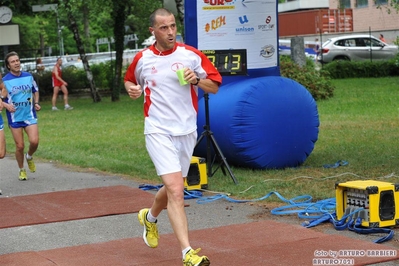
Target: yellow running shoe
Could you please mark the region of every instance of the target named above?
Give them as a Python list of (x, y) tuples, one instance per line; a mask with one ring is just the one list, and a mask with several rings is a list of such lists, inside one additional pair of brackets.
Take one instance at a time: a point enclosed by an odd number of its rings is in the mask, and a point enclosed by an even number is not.
[[(34, 173), (36, 171), (36, 167), (32, 157), (31, 159), (26, 158), (29, 170), (30, 170), (30, 172)], [(26, 155), (27, 157), (27, 154)]]
[(20, 169), (19, 174), (19, 180), (23, 181), (27, 180), (27, 176), (26, 171), (25, 169)]
[(206, 266), (210, 265), (210, 261), (209, 261), (208, 257), (204, 256), (200, 256), (196, 255), (200, 252), (201, 249), (199, 248), (196, 250), (192, 250), (194, 249), (189, 250), (186, 254), (183, 261), (183, 266)]
[(152, 223), (147, 220), (147, 215), (149, 211), (149, 209), (143, 209), (139, 211), (138, 215), (138, 219), (140, 223), (140, 224), (144, 226), (143, 239), (147, 246), (151, 247), (152, 248), (156, 248), (158, 245), (158, 239), (159, 239), (157, 226), (156, 222)]

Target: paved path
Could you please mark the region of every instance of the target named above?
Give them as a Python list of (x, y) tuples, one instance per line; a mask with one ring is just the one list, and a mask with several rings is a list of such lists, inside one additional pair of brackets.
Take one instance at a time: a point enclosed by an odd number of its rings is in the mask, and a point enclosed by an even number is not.
[[(19, 227), (0, 229), (0, 262), (2, 255), (11, 256), (17, 252), (39, 251), (45, 253), (53, 249), (74, 248), (83, 245), (95, 246), (102, 245), (113, 245), (114, 241), (127, 241), (131, 244), (140, 243), (140, 252), (144, 245), (141, 240), (142, 228), (137, 221), (135, 213), (131, 214), (117, 215), (95, 218)], [(136, 188), (141, 184), (120, 176), (87, 171), (80, 171), (58, 166), (50, 162), (43, 163), (37, 162), (37, 173), (28, 173), (28, 181), (19, 181), (16, 163), (12, 157), (7, 157), (0, 161), (0, 188), (2, 192), (1, 198), (44, 193), (49, 192), (122, 185)], [(190, 206), (186, 208), (190, 230), (196, 238), (191, 241), (197, 244), (201, 235), (208, 235), (207, 237), (218, 241), (224, 237), (212, 235), (226, 227), (232, 226), (233, 232), (239, 230), (236, 226), (251, 227), (255, 223), (268, 221), (275, 226), (280, 225), (280, 229), (288, 226), (295, 226), (286, 232), (289, 237), (299, 234), (298, 238), (307, 234), (303, 229), (298, 227), (302, 221), (294, 217), (274, 216), (270, 214), (270, 208), (269, 204), (259, 205), (254, 205), (239, 203), (232, 203), (222, 200), (204, 204), (198, 204), (193, 200), (186, 200)], [(337, 235), (337, 241), (348, 241), (348, 237), (354, 239), (363, 245), (367, 246), (378, 236), (360, 235), (346, 231), (336, 231), (329, 223), (309, 230), (309, 234), (322, 234), (321, 238), (327, 239), (333, 235)], [(167, 243), (176, 243), (165, 210), (159, 218), (159, 231)], [(395, 239), (385, 243), (383, 247), (398, 250), (398, 237), (395, 235)], [(262, 239), (262, 248), (272, 248), (274, 239)], [(235, 244), (244, 248), (245, 244), (238, 239), (234, 239), (223, 245)], [(280, 255), (274, 254), (273, 260), (287, 252), (283, 247), (287, 244), (281, 243)], [(221, 260), (222, 253), (215, 253), (216, 248), (209, 251), (216, 256), (216, 261)], [(386, 262), (372, 265), (397, 265), (399, 261), (394, 262)], [(225, 256), (231, 256), (238, 252), (233, 249), (225, 252)], [(144, 249), (142, 254), (147, 254), (151, 249)], [(295, 247), (303, 246), (300, 241)], [(317, 249), (317, 242), (312, 245)], [(163, 258), (161, 252), (158, 259)], [(167, 265), (165, 261), (159, 265)], [(320, 242), (320, 247), (326, 244)], [(216, 243), (210, 243), (211, 247)], [(279, 265), (276, 261), (273, 265)], [(332, 243), (336, 241), (327, 240)]]

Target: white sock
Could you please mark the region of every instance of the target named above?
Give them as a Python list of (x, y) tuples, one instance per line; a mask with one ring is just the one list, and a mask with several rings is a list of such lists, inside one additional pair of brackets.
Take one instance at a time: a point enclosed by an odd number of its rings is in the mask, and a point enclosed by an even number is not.
[(150, 223), (155, 223), (157, 221), (157, 217), (155, 217), (151, 214), (151, 210), (150, 209), (147, 215), (147, 221), (152, 222)]
[(26, 157), (28, 160), (32, 159), (32, 155), (31, 157), (28, 153), (26, 153)]
[(188, 247), (183, 250), (182, 249), (182, 253), (183, 259), (184, 259), (187, 252), (191, 250), (192, 249), (190, 246)]

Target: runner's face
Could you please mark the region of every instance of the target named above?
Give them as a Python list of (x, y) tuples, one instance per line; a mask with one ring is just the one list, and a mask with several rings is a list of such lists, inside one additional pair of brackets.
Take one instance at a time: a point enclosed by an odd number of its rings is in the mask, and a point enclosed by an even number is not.
[(166, 16), (159, 16), (159, 15), (155, 17), (155, 19), (156, 23), (155, 23), (154, 27), (150, 27), (150, 31), (153, 31), (157, 42), (156, 47), (159, 51), (164, 51), (169, 50), (173, 48), (176, 42), (176, 33), (177, 31), (175, 19), (174, 15)]
[(8, 58), (8, 65), (10, 69), (11, 72), (14, 73), (19, 73), (21, 69), (20, 62), (20, 61), (19, 57), (15, 55), (16, 56), (12, 56)]

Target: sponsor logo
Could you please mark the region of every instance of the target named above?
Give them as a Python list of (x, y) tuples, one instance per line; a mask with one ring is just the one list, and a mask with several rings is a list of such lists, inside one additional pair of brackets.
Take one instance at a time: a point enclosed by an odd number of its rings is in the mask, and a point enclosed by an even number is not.
[(263, 46), (260, 51), (260, 56), (264, 57), (265, 58), (269, 58), (273, 56), (275, 52), (275, 49), (273, 45), (269, 44), (270, 45)]
[[(239, 35), (246, 34), (251, 34), (255, 32), (255, 28), (250, 26), (240, 26), (242, 27), (238, 27), (235, 29), (235, 33)], [(244, 16), (240, 16), (238, 19), (241, 25), (249, 23), (249, 19), (248, 19), (247, 15), (242, 15)]]
[(247, 16), (245, 15), (240, 17), (239, 16), (239, 20), (240, 24), (244, 24), (249, 22)]
[(235, 9), (235, 5), (236, 0), (204, 0), (204, 3), (208, 5), (206, 6), (205, 7), (204, 5), (203, 10), (207, 10), (224, 9)]
[(10, 95), (14, 95), (18, 93), (21, 93), (25, 95), (26, 94), (30, 94), (31, 92), (31, 86), (27, 84), (23, 84), (25, 85), (15, 86), (13, 86), (10, 92)]
[(252, 27), (243, 27), (245, 26), (237, 28), (236, 29), (236, 33), (254, 33), (255, 29)]
[(272, 18), (273, 17), (269, 16), (265, 19), (265, 23), (267, 24), (258, 25), (258, 30), (265, 31), (271, 31), (275, 29), (275, 24), (271, 23), (272, 22)]
[(223, 26), (226, 25), (226, 18), (225, 16), (221, 16), (213, 20), (205, 25), (205, 32), (209, 33), (210, 31), (214, 31)]

